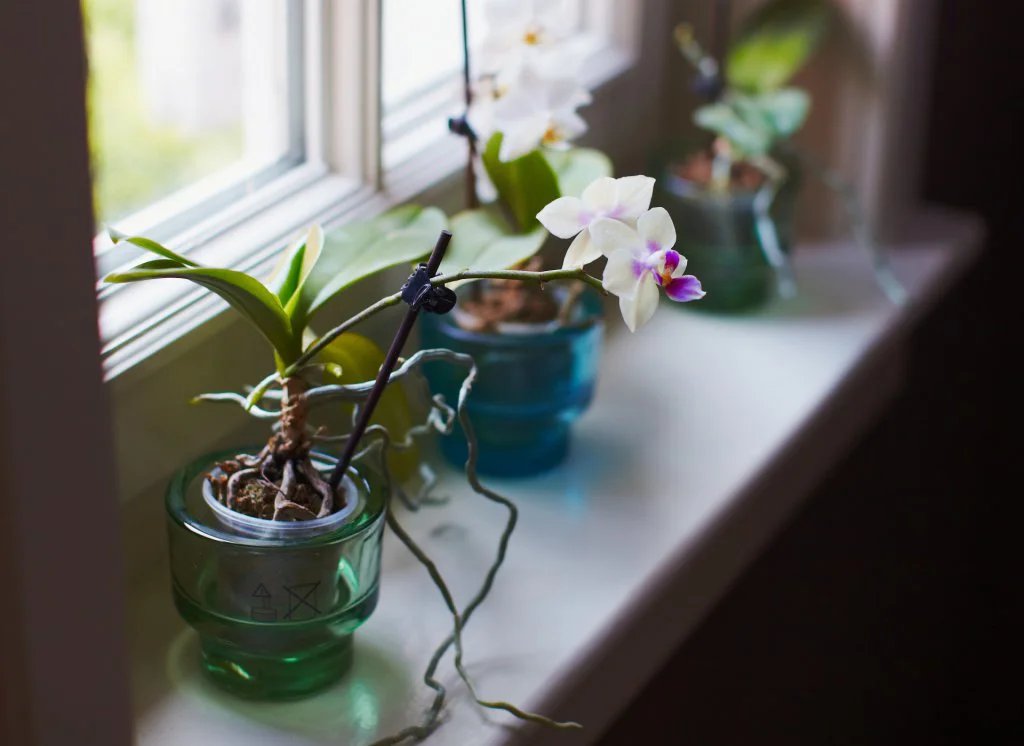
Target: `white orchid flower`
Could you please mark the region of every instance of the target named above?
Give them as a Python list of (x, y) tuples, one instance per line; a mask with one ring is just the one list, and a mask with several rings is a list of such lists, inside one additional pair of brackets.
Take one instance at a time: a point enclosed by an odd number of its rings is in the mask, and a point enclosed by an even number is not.
[(484, 102), (479, 110), (470, 113), (470, 122), (477, 134), (485, 141), (491, 133), (499, 131), (504, 135), (498, 158), (507, 162), (539, 148), (567, 149), (571, 141), (586, 131), (586, 123), (576, 112), (577, 108), (591, 102), (590, 94), (570, 78), (545, 79), (530, 67), (525, 67), (517, 78), (502, 95), (492, 102)]
[[(561, 43), (571, 36), (573, 29), (566, 4), (557, 0), (491, 0), (484, 5), (487, 33), (480, 46), (481, 68), (486, 73), (508, 72), (515, 75), (523, 64), (538, 65), (546, 69), (554, 69), (556, 61), (565, 61), (565, 46)], [(567, 71), (563, 68), (563, 76)]]
[(649, 321), (657, 307), (659, 299), (658, 287), (664, 288), (667, 296), (678, 303), (701, 299), (705, 295), (699, 280), (691, 275), (685, 275), (686, 259), (673, 249), (676, 239), (676, 230), (665, 208), (656, 207), (640, 215), (635, 230), (620, 221), (607, 218), (598, 219), (589, 227), (593, 242), (608, 259), (603, 278), (604, 288), (619, 297), (620, 309), (627, 326), (632, 332)]
[(635, 227), (637, 220), (650, 206), (655, 178), (639, 175), (618, 178), (602, 177), (589, 184), (579, 198), (566, 196), (554, 200), (538, 213), (537, 218), (551, 234), (564, 239), (575, 237), (567, 250), (563, 263), (563, 268), (580, 268), (602, 256), (601, 252), (591, 239), (590, 226), (599, 219), (608, 218), (622, 222), (631, 227)]

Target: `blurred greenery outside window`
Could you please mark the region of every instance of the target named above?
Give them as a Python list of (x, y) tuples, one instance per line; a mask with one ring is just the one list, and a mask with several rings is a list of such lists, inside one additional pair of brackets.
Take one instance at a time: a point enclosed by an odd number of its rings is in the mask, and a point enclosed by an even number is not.
[(289, 61), (289, 28), (295, 3), (279, 0), (82, 0), (89, 65), (87, 99), (95, 214), (98, 229), (147, 210), (149, 214), (130, 228), (149, 231), (174, 216), (207, 205), (222, 205), (225, 191), (245, 194), (264, 182), (267, 172), (302, 161), (295, 123), (295, 80)]

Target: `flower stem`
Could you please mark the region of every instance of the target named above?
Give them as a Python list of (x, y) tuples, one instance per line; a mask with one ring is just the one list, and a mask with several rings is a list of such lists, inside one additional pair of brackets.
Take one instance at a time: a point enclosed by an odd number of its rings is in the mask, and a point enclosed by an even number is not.
[[(519, 270), (481, 271), (470, 270), (444, 275), (436, 276), (430, 279), (432, 285), (444, 285), (458, 281), (476, 279), (493, 279), (516, 280), (541, 284), (552, 281), (577, 280), (582, 281), (598, 290), (603, 294), (608, 294), (599, 279), (588, 274), (581, 269), (559, 269), (539, 272)], [(396, 293), (380, 299), (365, 309), (322, 335), (303, 352), (283, 373), (283, 378), (292, 375), (298, 370), (309, 363), (332, 342), (344, 333), (376, 314), (401, 302), (401, 293)]]
[[(467, 4), (466, 0), (462, 0), (461, 7), (462, 42), (463, 62), (463, 87), (465, 110), (465, 116), (467, 120), (472, 101), (472, 94), (469, 37)], [(466, 136), (467, 144), (467, 161), (465, 173), (466, 185), (466, 203), (467, 209), (473, 209), (479, 206), (476, 185), (476, 177), (474, 169), (474, 163), (476, 155), (476, 143), (474, 135), (471, 133)]]
[(483, 279), (517, 280), (527, 282), (535, 282), (541, 284), (551, 281), (578, 280), (584, 282), (598, 290), (603, 294), (608, 294), (599, 279), (588, 274), (581, 269), (560, 269), (543, 271), (515, 270), (485, 271), (468, 270), (446, 275), (441, 275), (431, 279), (432, 284), (441, 285), (464, 280)]

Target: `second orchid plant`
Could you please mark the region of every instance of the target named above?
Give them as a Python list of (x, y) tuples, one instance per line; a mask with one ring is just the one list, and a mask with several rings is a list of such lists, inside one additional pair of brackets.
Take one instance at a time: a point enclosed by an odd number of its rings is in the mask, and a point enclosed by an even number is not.
[[(651, 318), (657, 306), (660, 286), (671, 300), (684, 303), (704, 296), (699, 280), (685, 273), (686, 260), (674, 250), (675, 229), (665, 209), (650, 207), (655, 179), (642, 175), (611, 178), (611, 162), (601, 151), (573, 146), (573, 141), (586, 132), (588, 126), (577, 110), (591, 102), (590, 93), (577, 82), (582, 60), (569, 42), (572, 33), (560, 3), (540, 0), (492, 0), (485, 5), (489, 32), (481, 44), (480, 69), (473, 78), (466, 45), (465, 75), (467, 110), (464, 116), (452, 120), (452, 129), (469, 140), (468, 172), (478, 177), (470, 180), (467, 209), (450, 218), (454, 237), (443, 271), (469, 270), (484, 264), (508, 268), (525, 266), (540, 250), (549, 234), (561, 239), (573, 239), (562, 261), (562, 271), (541, 274), (566, 278), (604, 256), (608, 259), (601, 282), (589, 282), (617, 296), (625, 323), (632, 332)], [(478, 197), (491, 203), (477, 208)]]

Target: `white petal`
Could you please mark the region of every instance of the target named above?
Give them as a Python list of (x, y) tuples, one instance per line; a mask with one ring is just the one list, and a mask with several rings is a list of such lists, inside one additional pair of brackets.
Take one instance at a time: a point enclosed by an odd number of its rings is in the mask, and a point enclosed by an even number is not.
[(504, 162), (511, 161), (532, 151), (539, 147), (546, 128), (545, 120), (538, 118), (530, 118), (509, 125), (501, 129), (503, 137), (499, 153), (499, 159)]
[(618, 208), (615, 217), (622, 220), (635, 221), (650, 207), (655, 179), (647, 176), (638, 175), (619, 178), (615, 180), (617, 189), (616, 204)]
[(519, 80), (508, 83), (509, 89), (493, 103), (493, 115), (499, 126), (504, 123), (533, 117), (537, 116), (542, 110), (537, 101), (535, 95)]
[(599, 252), (609, 257), (617, 251), (624, 249), (632, 253), (643, 250), (643, 239), (636, 231), (623, 223), (609, 218), (601, 218), (592, 222), (589, 228), (591, 239)]
[(566, 239), (576, 235), (587, 226), (589, 219), (585, 206), (579, 198), (566, 196), (555, 199), (541, 210), (536, 217), (545, 228), (552, 234), (560, 238)]
[(600, 258), (601, 254), (592, 241), (590, 240), (589, 231), (584, 228), (576, 237), (570, 245), (566, 253), (563, 263), (563, 268), (567, 269), (572, 268), (580, 268)]
[(574, 140), (584, 134), (588, 128), (585, 120), (573, 111), (566, 110), (553, 113), (551, 118), (556, 127), (561, 133), (565, 141), (569, 141)]
[(671, 275), (674, 278), (683, 276), (687, 267), (688, 261), (686, 257), (680, 254), (679, 263), (673, 271)]
[(667, 211), (661, 207), (655, 207), (641, 215), (637, 222), (637, 229), (647, 245), (654, 244), (661, 250), (670, 249), (676, 243), (676, 233), (674, 225)]
[(656, 283), (653, 277), (648, 273), (636, 280), (633, 292), (620, 296), (619, 305), (624, 321), (632, 333), (650, 319), (657, 307), (659, 296)]
[(487, 204), (496, 200), (498, 196), (497, 191), (479, 156), (474, 159), (473, 167), (475, 175), (475, 181), (477, 196), (481, 203)]
[(641, 279), (636, 293), (631, 299), (620, 298), (620, 308), (628, 328), (634, 332), (641, 326), (647, 323), (656, 311), (659, 301), (659, 294), (657, 285), (652, 275), (647, 272)]
[(537, 86), (537, 90), (543, 93), (545, 104), (550, 110), (573, 109), (590, 103), (592, 96), (572, 78), (560, 78), (544, 80), (535, 71), (531, 70), (529, 76), (524, 74), (524, 78), (530, 77), (529, 84)]
[(636, 328), (636, 314), (637, 294), (630, 296), (620, 296), (619, 301), (620, 311), (625, 323), (631, 332), (634, 332)]
[(610, 177), (599, 177), (586, 187), (582, 193), (582, 202), (592, 211), (596, 213), (607, 213), (616, 206), (616, 197), (617, 193), (616, 180)]
[(621, 298), (634, 296), (638, 290), (641, 278), (636, 275), (636, 261), (632, 252), (626, 248), (610, 254), (604, 272), (602, 280), (605, 289)]

